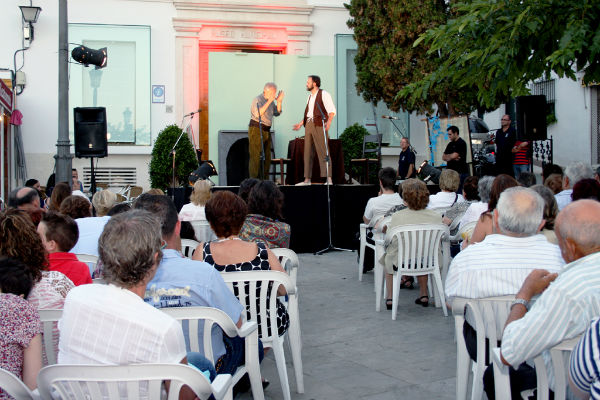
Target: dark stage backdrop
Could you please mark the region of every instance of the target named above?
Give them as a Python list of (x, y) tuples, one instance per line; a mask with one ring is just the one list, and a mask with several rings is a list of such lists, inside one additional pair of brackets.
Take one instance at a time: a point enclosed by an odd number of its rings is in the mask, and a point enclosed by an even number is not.
[[(312, 185), (310, 186), (279, 186), (285, 197), (283, 214), (285, 222), (291, 224), (291, 239), (290, 248), (298, 253), (314, 252), (326, 248), (329, 243), (327, 211), (327, 187), (323, 185)], [(359, 228), (366, 204), (369, 198), (377, 196), (379, 189), (379, 185), (335, 185), (330, 187), (332, 219), (332, 241), (334, 246), (349, 249), (356, 249), (359, 243), (354, 240)], [(177, 188), (175, 194), (175, 202), (178, 210), (190, 200), (191, 188)], [(238, 186), (231, 186), (227, 187), (216, 187), (212, 190), (230, 190), (237, 194)]]

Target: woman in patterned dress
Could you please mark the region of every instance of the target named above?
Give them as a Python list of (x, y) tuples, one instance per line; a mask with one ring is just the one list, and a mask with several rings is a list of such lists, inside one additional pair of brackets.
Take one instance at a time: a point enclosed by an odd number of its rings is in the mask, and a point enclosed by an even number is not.
[[(0, 368), (10, 372), (22, 379), (25, 384), (33, 391), (37, 386), (36, 379), (42, 364), (42, 344), (41, 333), (42, 329), (39, 315), (34, 306), (25, 300), (30, 293), (33, 283), (32, 277), (27, 268), (18, 260), (0, 256)], [(12, 398), (0, 389), (0, 399), (7, 399)]]
[[(247, 213), (247, 207), (244, 201), (238, 196), (228, 191), (219, 191), (212, 195), (206, 206), (206, 216), (211, 227), (217, 236), (218, 240), (199, 244), (194, 254), (193, 259), (206, 262), (218, 270), (226, 272), (236, 271), (271, 270), (285, 272), (274, 253), (262, 242), (255, 243), (242, 240), (238, 235), (243, 224)], [(289, 318), (286, 307), (277, 299), (277, 309), (278, 331), (279, 335), (283, 335), (289, 326)], [(281, 296), (286, 294), (285, 287), (279, 286), (277, 294)]]

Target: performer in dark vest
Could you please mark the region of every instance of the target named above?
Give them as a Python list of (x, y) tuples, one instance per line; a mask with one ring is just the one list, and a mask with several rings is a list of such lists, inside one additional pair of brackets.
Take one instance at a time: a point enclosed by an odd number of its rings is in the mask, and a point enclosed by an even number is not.
[[(323, 129), (328, 132), (334, 117), (336, 113), (336, 109), (330, 94), (320, 88), (321, 82), (320, 77), (311, 74), (308, 78), (306, 86), (310, 93), (305, 110), (303, 120), (293, 126), (293, 130), (299, 130), (303, 125), (305, 129), (304, 164), (304, 174), (305, 180), (297, 185), (310, 185), (311, 181), (314, 153), (316, 151), (320, 167), (320, 173), (321, 177), (325, 177), (327, 172), (326, 161), (326, 150)], [(332, 184), (332, 177), (331, 179), (332, 168), (331, 161), (329, 161), (329, 173), (327, 177), (327, 184)]]

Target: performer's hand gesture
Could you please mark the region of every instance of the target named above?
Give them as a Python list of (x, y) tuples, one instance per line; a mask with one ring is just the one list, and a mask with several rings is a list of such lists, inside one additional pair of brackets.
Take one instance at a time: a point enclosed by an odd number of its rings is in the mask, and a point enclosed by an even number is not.
[(279, 91), (276, 99), (278, 103), (282, 101), (285, 95), (284, 91)]
[(328, 132), (330, 128), (332, 121), (331, 117), (327, 122), (326, 125), (326, 132)]
[(293, 130), (296, 131), (300, 129), (303, 125), (303, 122), (300, 122), (300, 123), (293, 125)]

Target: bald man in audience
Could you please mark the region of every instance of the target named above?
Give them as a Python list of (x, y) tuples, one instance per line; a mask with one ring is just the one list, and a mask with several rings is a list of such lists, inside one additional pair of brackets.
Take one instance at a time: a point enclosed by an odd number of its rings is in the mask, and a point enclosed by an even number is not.
[[(548, 370), (550, 387), (554, 388), (554, 375), (550, 360), (549, 349), (567, 339), (575, 337), (586, 330), (593, 319), (600, 317), (600, 203), (592, 200), (580, 200), (567, 205), (558, 215), (555, 225), (555, 230), (563, 258), (568, 264), (559, 274), (540, 269), (531, 272), (516, 295), (516, 299), (511, 308), (502, 339), (501, 353), (503, 362), (514, 367), (542, 353)], [(494, 399), (493, 369), (489, 366), (484, 376), (484, 387), (489, 398)], [(511, 384), (520, 378), (517, 373), (511, 375)], [(540, 295), (535, 302), (531, 304), (532, 297)]]
[(43, 210), (40, 206), (40, 198), (37, 190), (30, 187), (21, 187), (10, 192), (8, 200), (8, 206), (22, 210), (28, 213), (36, 226), (38, 225), (42, 218)]

